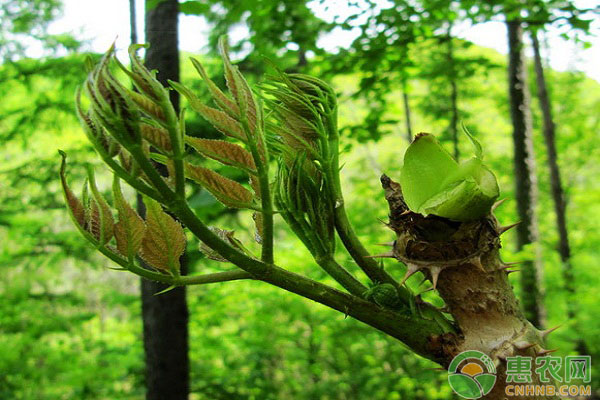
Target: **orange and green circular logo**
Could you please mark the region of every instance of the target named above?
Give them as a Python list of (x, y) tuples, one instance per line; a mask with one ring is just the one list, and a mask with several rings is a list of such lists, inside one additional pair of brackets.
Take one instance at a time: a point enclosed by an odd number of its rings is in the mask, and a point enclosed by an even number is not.
[(452, 361), (448, 369), (449, 374), (448, 378), (451, 388), (460, 396), (467, 399), (478, 399), (488, 394), (492, 389), (496, 381), (496, 371), (495, 366), (491, 358), (482, 352), (474, 350), (470, 350), (458, 354)]

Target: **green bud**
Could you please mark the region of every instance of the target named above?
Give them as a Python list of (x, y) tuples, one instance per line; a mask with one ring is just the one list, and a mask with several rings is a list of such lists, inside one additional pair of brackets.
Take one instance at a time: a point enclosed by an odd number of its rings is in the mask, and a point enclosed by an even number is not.
[(392, 284), (388, 283), (381, 284), (377, 284), (372, 287), (365, 292), (364, 295), (366, 299), (372, 301), (382, 307), (390, 308), (394, 308), (398, 307), (401, 303), (399, 295), (397, 290)]
[[(126, 147), (132, 144), (139, 144), (141, 140), (140, 124), (141, 120), (140, 112), (134, 101), (130, 97), (127, 90), (109, 71), (109, 62), (113, 57), (112, 47), (88, 77), (85, 84), (85, 88), (91, 102), (90, 109), (87, 115), (91, 121), (97, 122), (122, 145)], [(109, 151), (112, 155), (115, 151)], [(98, 134), (93, 136), (98, 138)]]
[(81, 88), (78, 88), (76, 94), (76, 102), (75, 100), (77, 116), (86, 135), (95, 148), (102, 157), (109, 157), (111, 158), (118, 154), (120, 150), (119, 144), (106, 134), (104, 130), (100, 124), (94, 120), (88, 111), (84, 111), (81, 106)]
[(130, 77), (137, 88), (143, 93), (156, 101), (160, 101), (165, 98), (168, 98), (168, 92), (156, 78), (156, 71), (151, 71), (146, 68), (143, 63), (136, 54), (136, 51), (140, 48), (146, 48), (150, 46), (146, 44), (132, 44), (128, 50), (132, 72), (128, 70), (118, 63), (122, 70)]
[(325, 141), (333, 134), (337, 134), (337, 116), (336, 97), (332, 88), (324, 82), (310, 76), (299, 74), (287, 74), (276, 68), (276, 74), (269, 76), (267, 82), (261, 87), (267, 109), (277, 123), (268, 125), (268, 129), (278, 137), (281, 144), (280, 150), (289, 152), (293, 154), (300, 150), (306, 152), (308, 157), (313, 159), (322, 158), (323, 154), (319, 155), (319, 141)]
[(400, 179), (400, 183), (405, 201), (411, 211), (422, 214), (426, 216), (430, 214), (459, 221), (468, 221), (480, 218), (489, 213), (493, 204), (499, 195), (499, 190), (496, 178), (492, 172), (483, 164), (481, 147), (477, 141), (465, 131), (476, 148), (476, 156), (459, 164), (451, 156), (431, 134), (419, 134), (406, 151)]

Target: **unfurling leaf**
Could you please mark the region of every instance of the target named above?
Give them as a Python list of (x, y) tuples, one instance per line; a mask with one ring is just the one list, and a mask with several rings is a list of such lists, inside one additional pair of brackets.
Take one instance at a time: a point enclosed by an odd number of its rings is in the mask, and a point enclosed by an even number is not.
[(118, 178), (115, 176), (113, 187), (115, 206), (118, 212), (119, 220), (114, 226), (114, 234), (117, 245), (117, 249), (122, 255), (126, 256), (129, 260), (133, 259), (142, 245), (142, 241), (145, 235), (146, 227), (143, 220), (131, 206), (127, 203), (122, 194)]
[(310, 142), (318, 138), (319, 136), (318, 130), (314, 123), (305, 118), (300, 116), (294, 112), (282, 107), (283, 108), (275, 108), (276, 112), (278, 112), (280, 116), (280, 120), (287, 128), (298, 136)]
[(475, 149), (475, 157), (479, 159), (483, 159), (483, 151), (482, 147), (480, 143), (470, 132), (467, 128), (463, 121), (461, 124), (462, 126), (463, 131), (469, 139), (474, 147)]
[(114, 47), (111, 47), (102, 60), (89, 75), (85, 84), (85, 88), (89, 97), (91, 102), (90, 113), (92, 120), (98, 121), (121, 145), (125, 146), (138, 143), (142, 140), (139, 130), (140, 114), (138, 108), (128, 95), (128, 91), (110, 72), (108, 65), (110, 60), (114, 59)]
[(217, 86), (208, 76), (206, 72), (202, 66), (200, 62), (193, 58), (191, 58), (192, 63), (203, 79), (206, 83), (215, 103), (224, 111), (234, 118), (239, 116), (240, 111), (236, 103), (220, 90)]
[(198, 97), (182, 85), (178, 83), (169, 81), (170, 83), (177, 91), (188, 99), (190, 106), (218, 130), (226, 135), (244, 142), (247, 141), (246, 136), (242, 127), (237, 121), (224, 112), (210, 107), (203, 104)]
[(152, 199), (144, 198), (144, 203), (146, 206), (146, 230), (140, 250), (140, 255), (149, 265), (162, 272), (171, 274), (175, 276), (179, 276), (180, 266), (179, 259), (185, 250), (186, 244), (185, 234), (181, 225), (170, 216), (162, 210), (161, 205)]
[(254, 238), (256, 242), (260, 244), (262, 243), (263, 231), (263, 214), (259, 212), (254, 212), (252, 216), (255, 226), (255, 234)]
[(287, 74), (275, 67), (276, 74), (269, 77), (268, 82), (262, 85), (262, 92), (266, 95), (265, 102), (268, 111), (277, 123), (268, 122), (266, 126), (269, 131), (275, 134), (275, 138), (278, 142), (273, 147), (282, 154), (288, 162), (295, 157), (299, 150), (305, 152), (308, 159), (313, 160), (317, 159), (321, 162), (328, 162), (322, 143), (333, 135), (337, 135), (337, 100), (333, 89), (324, 82), (310, 76), (297, 74)]
[(260, 184), (260, 182), (257, 176), (251, 175), (249, 181), (249, 183), (257, 199), (261, 199)]
[(186, 137), (186, 143), (205, 156), (220, 162), (223, 164), (232, 166), (254, 173), (256, 169), (254, 161), (251, 154), (240, 146), (232, 143), (221, 140), (206, 139), (191, 137)]
[[(239, 240), (234, 237), (234, 231), (224, 230), (219, 228), (213, 227), (208, 228), (214, 233), (222, 240), (229, 244), (233, 247), (251, 256), (252, 256)], [(200, 244), (200, 250), (207, 258), (215, 261), (224, 262), (228, 262), (228, 260), (224, 258), (217, 252), (211, 248), (201, 241)]]
[(133, 175), (133, 172), (134, 166), (137, 166), (131, 155), (126, 151), (121, 151), (118, 155), (119, 161), (124, 170), (128, 172)]
[(238, 100), (240, 91), (240, 84), (236, 78), (236, 72), (233, 67), (228, 56), (228, 46), (226, 38), (220, 36), (218, 46), (224, 63), (225, 77), (226, 83), (229, 90), (236, 101), (239, 104)]
[(114, 221), (111, 209), (106, 201), (99, 191), (96, 185), (93, 169), (90, 167), (88, 170), (88, 177), (92, 194), (90, 218), (86, 222), (88, 229), (101, 245), (108, 243), (113, 236), (114, 228)]
[(218, 200), (228, 207), (237, 208), (250, 208), (253, 197), (252, 193), (237, 182), (227, 178), (209, 169), (194, 165), (186, 164), (186, 175), (190, 178), (201, 184), (205, 188)]
[(152, 99), (132, 90), (126, 91), (133, 101), (143, 112), (157, 120), (161, 121), (165, 121), (165, 117), (164, 112)]
[(169, 159), (167, 159), (164, 164), (167, 168), (167, 177), (168, 175), (166, 182), (171, 188), (175, 188), (175, 178), (176, 174), (175, 169), (175, 164), (173, 160)]
[(143, 93), (155, 100), (161, 100), (166, 94), (166, 90), (159, 81), (155, 78), (155, 74), (147, 69), (136, 54), (136, 52), (139, 48), (148, 47), (148, 45), (132, 44), (128, 50), (132, 71), (127, 70), (126, 68), (119, 63), (119, 65), (124, 72), (131, 78), (137, 88)]
[[(334, 223), (334, 205), (324, 180), (320, 173), (313, 175), (314, 164), (308, 161), (303, 153), (298, 153), (289, 165), (285, 160), (280, 158), (278, 176), (275, 188), (275, 201), (280, 212), (285, 220), (311, 251), (333, 254), (335, 244)], [(316, 240), (307, 240), (305, 233), (310, 231)]]
[(400, 180), (403, 196), (410, 210), (425, 215), (431, 214), (460, 221), (468, 221), (480, 218), (490, 212), (492, 206), (499, 194), (499, 190), (495, 175), (481, 162), (481, 147), (475, 146), (478, 156), (458, 164), (431, 134), (419, 134), (411, 144), (405, 154)]
[(140, 130), (143, 138), (156, 148), (163, 151), (171, 151), (172, 147), (168, 131), (163, 128), (144, 123), (140, 124)]
[(59, 153), (62, 158), (60, 170), (60, 176), (63, 192), (69, 211), (70, 216), (76, 224), (83, 228), (85, 215), (83, 204), (81, 202), (75, 195), (69, 187), (66, 181), (65, 171), (66, 169), (66, 153), (59, 149)]
[(226, 82), (240, 110), (240, 116), (246, 116), (251, 131), (254, 132), (256, 128), (257, 112), (257, 105), (252, 92), (247, 82), (237, 67), (232, 64), (229, 58), (228, 44), (225, 36), (219, 38), (219, 47), (224, 65)]
[(318, 117), (318, 112), (315, 106), (307, 97), (285, 88), (272, 88), (267, 86), (263, 88), (265, 93), (273, 96), (282, 103), (282, 105), (293, 113), (307, 119)]
[(120, 149), (119, 144), (106, 134), (102, 126), (93, 119), (89, 112), (84, 112), (81, 106), (81, 88), (77, 87), (75, 103), (76, 105), (76, 111), (80, 124), (83, 128), (84, 132), (96, 150), (104, 157), (113, 157), (119, 153)]

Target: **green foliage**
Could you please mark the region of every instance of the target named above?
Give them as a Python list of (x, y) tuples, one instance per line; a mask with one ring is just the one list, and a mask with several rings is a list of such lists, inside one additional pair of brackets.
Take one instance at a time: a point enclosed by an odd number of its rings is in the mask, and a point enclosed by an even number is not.
[(245, 73), (261, 75), (265, 69), (264, 57), (272, 58), (276, 57), (283, 65), (301, 69), (307, 61), (307, 53), (323, 54), (323, 50), (316, 45), (319, 35), (332, 29), (334, 26), (316, 17), (306, 1), (271, 1), (243, 2), (232, 0), (206, 2), (188, 1), (183, 4), (191, 3), (186, 8), (190, 8), (193, 3), (201, 4), (190, 14), (200, 14), (213, 24), (209, 37), (211, 48), (216, 49), (219, 36), (230, 34), (233, 29), (243, 26), (249, 31), (249, 35), (233, 45), (233, 50), (243, 52), (247, 54), (244, 65)]
[(0, 3), (0, 18), (2, 22), (0, 29), (0, 60), (8, 61), (24, 57), (27, 46), (26, 41), (32, 39), (39, 44), (46, 50), (53, 52), (61, 48), (70, 51), (78, 49), (81, 43), (69, 33), (48, 34), (48, 25), (62, 13), (62, 2), (58, 0), (11, 0)]
[[(36, 398), (137, 399), (143, 397), (143, 359), (137, 278), (104, 268), (115, 265), (93, 254), (66, 219), (56, 174), (56, 144), (69, 153), (70, 183), (78, 196), (86, 175), (82, 162), (91, 160), (91, 146), (82, 140), (72, 105), (75, 84), (84, 79), (81, 56), (46, 60), (27, 60), (1, 66), (3, 102), (0, 106), (3, 165), (0, 169), (0, 255), (1, 273), (0, 342), (5, 350), (0, 358), (0, 398)], [(393, 340), (333, 311), (254, 282), (235, 283), (190, 288), (193, 397), (200, 399), (297, 398), (447, 399), (452, 397), (445, 375), (432, 371), (433, 363), (418, 358)], [(555, 102), (561, 167), (567, 188), (568, 212), (581, 314), (582, 334), (594, 354), (600, 354), (597, 294), (598, 278), (596, 268), (600, 238), (593, 216), (599, 214), (598, 150), (591, 146), (600, 127), (594, 111), (600, 106), (599, 84), (578, 74), (551, 72), (552, 92), (562, 100)], [(398, 177), (402, 167), (399, 155), (405, 151), (402, 128), (390, 122), (388, 132), (378, 134), (379, 141), (358, 147), (354, 137), (341, 136), (345, 165), (341, 172), (349, 218), (368, 249), (379, 253), (376, 243), (390, 241), (390, 234), (375, 219), (386, 219), (387, 210), (378, 181), (380, 171)], [(464, 85), (478, 97), (465, 96), (460, 108), (469, 115), (468, 124), (486, 150), (486, 163), (495, 172), (507, 202), (496, 211), (501, 221), (515, 221), (516, 215), (512, 191), (511, 147), (503, 70), (475, 71), (464, 79)], [(564, 294), (561, 290), (561, 263), (554, 249), (556, 241), (546, 169), (538, 167), (540, 186), (540, 220), (544, 248), (549, 326), (564, 322)], [(248, 245), (250, 253), (257, 254), (258, 244), (252, 243), (254, 228), (250, 209), (232, 213), (205, 190), (188, 190), (190, 204), (197, 214), (228, 231), (236, 230), (236, 239)], [(311, 256), (288, 226), (276, 225), (277, 263), (334, 286), (336, 281), (308, 261)], [(358, 124), (368, 112), (370, 103), (348, 96), (360, 89), (357, 83), (364, 74), (336, 75), (334, 87), (342, 93), (339, 124), (342, 129)], [(402, 109), (400, 91), (394, 80), (383, 80), (387, 105), (380, 108), (382, 121), (397, 119)], [(417, 65), (412, 72), (420, 78), (411, 80), (411, 94), (418, 103), (430, 100), (430, 78), (425, 74), (427, 66)], [(415, 127), (426, 128), (437, 134), (446, 128), (447, 120), (423, 107), (414, 114)], [(568, 324), (551, 338), (550, 347), (569, 353), (573, 332)], [(191, 65), (184, 64), (185, 83), (204, 102), (210, 92), (201, 90)], [(216, 273), (222, 270), (195, 251), (191, 268), (194, 272)], [(333, 250), (337, 261), (356, 276), (361, 271), (339, 244)], [(515, 254), (511, 232), (504, 242), (503, 258), (512, 262), (529, 257), (526, 252)], [(468, 51), (492, 64), (504, 64), (501, 55), (472, 46)], [(248, 171), (224, 166), (216, 172), (245, 184)], [(110, 178), (98, 168), (98, 191), (110, 202)], [(216, 61), (202, 60), (216, 86), (224, 88)], [(200, 150), (191, 156), (195, 164), (214, 169), (218, 162), (205, 159)], [(189, 111), (187, 129), (190, 136), (205, 129)], [(544, 165), (543, 145), (539, 134), (535, 142), (539, 165)], [(424, 293), (423, 299), (441, 306), (441, 300), (434, 293)], [(473, 151), (465, 140), (459, 144), (464, 154)], [(386, 262), (385, 269), (397, 274), (396, 264)], [(131, 191), (125, 188), (122, 197), (131, 202)], [(197, 240), (189, 238), (190, 248), (196, 249)], [(511, 282), (519, 289), (518, 280), (511, 275)], [(214, 129), (214, 139), (223, 139)], [(410, 282), (414, 291), (423, 290)]]

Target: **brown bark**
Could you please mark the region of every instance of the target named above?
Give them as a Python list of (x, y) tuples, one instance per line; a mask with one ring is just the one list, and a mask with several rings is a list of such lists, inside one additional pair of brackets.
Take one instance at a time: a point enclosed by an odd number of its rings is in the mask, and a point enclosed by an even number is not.
[(535, 211), (537, 203), (537, 179), (535, 173), (535, 158), (532, 140), (532, 125), (529, 105), (530, 99), (527, 83), (525, 58), (523, 52), (521, 21), (512, 20), (507, 22), (509, 49), (509, 66), (508, 70), (510, 107), (513, 130), (515, 189), (519, 217), (521, 222), (517, 227), (517, 250), (521, 250), (528, 245), (533, 245), (535, 250), (535, 259), (523, 263), (521, 274), (521, 298), (526, 315), (529, 321), (539, 327), (544, 324), (545, 314), (543, 304), (542, 277), (543, 269), (539, 247), (537, 242), (539, 237), (537, 217)]
[[(154, 295), (167, 288), (164, 284), (141, 279), (142, 313), (144, 324), (144, 345), (146, 360), (146, 399), (151, 400), (171, 399), (176, 400), (187, 400), (189, 391), (188, 326), (188, 313), (185, 287), (180, 287), (160, 295)], [(167, 79), (179, 81), (178, 28), (178, 0), (166, 0), (158, 4), (154, 9), (146, 10), (145, 18), (146, 24), (145, 31), (146, 41), (150, 46), (146, 51), (145, 63), (148, 68), (159, 70), (157, 78), (164, 85), (168, 86)], [(171, 101), (177, 111), (179, 104), (179, 99), (176, 91), (171, 91)], [(182, 274), (186, 273), (185, 255), (181, 259)], [(138, 206), (143, 212), (143, 204), (138, 198)]]

